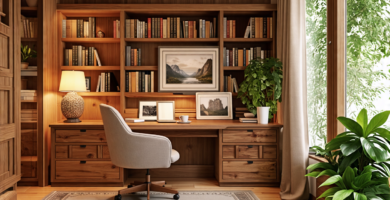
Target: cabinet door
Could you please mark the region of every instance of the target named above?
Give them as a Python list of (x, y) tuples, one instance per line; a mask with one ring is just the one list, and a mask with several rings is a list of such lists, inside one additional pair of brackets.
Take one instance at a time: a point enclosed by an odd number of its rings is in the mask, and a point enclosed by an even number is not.
[(6, 0), (0, 0), (0, 11), (1, 15), (0, 32), (0, 194), (5, 190), (15, 185), (20, 179), (20, 146), (21, 142), (20, 135), (20, 121), (19, 117), (20, 109), (20, 39), (18, 28), (20, 16), (16, 10), (20, 10), (20, 1)]

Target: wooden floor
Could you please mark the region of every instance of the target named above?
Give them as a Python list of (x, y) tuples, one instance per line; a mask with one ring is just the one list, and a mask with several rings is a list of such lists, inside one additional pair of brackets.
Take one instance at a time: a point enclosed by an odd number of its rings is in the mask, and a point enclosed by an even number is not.
[[(280, 189), (275, 187), (219, 187), (217, 181), (213, 179), (166, 179), (166, 187), (176, 189), (180, 191), (197, 190), (208, 190), (212, 191), (221, 190), (252, 190), (257, 196), (261, 200), (281, 200), (279, 195)], [(45, 187), (19, 186), (17, 189), (17, 200), (40, 200), (53, 191), (116, 191), (125, 188), (115, 187), (49, 187), (51, 186)]]

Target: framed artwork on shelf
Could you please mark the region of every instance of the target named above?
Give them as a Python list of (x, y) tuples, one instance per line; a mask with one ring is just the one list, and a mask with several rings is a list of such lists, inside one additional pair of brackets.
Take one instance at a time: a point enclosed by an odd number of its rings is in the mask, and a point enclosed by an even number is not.
[(218, 61), (219, 57), (219, 48), (212, 46), (209, 47), (159, 47), (159, 69), (158, 67), (159, 77), (159, 92), (193, 93), (198, 92), (212, 92), (219, 91), (219, 65)]
[(140, 119), (149, 120), (157, 120), (157, 114), (156, 105), (156, 101), (139, 101), (139, 117)]
[(199, 92), (197, 93), (196, 94), (196, 118), (199, 119), (231, 119), (233, 118), (232, 109), (232, 93), (230, 92)]
[(91, 77), (85, 77), (86, 87), (86, 91), (89, 92), (91, 91)]
[(176, 122), (175, 119), (175, 101), (157, 101), (157, 121), (160, 122)]

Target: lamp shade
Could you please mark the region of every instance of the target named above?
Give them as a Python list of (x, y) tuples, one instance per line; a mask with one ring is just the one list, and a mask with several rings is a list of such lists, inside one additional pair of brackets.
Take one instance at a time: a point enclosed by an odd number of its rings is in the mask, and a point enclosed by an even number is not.
[(85, 76), (83, 71), (62, 71), (62, 73), (59, 91), (62, 92), (84, 92), (86, 91), (86, 87)]

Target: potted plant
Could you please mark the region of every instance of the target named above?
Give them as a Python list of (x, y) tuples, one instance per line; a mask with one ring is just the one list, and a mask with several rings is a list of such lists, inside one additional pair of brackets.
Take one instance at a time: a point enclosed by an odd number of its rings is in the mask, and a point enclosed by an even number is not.
[(317, 198), (322, 198), (336, 200), (386, 200), (390, 199), (390, 191), (388, 178), (390, 177), (390, 131), (381, 127), (388, 119), (390, 111), (386, 111), (378, 114), (371, 119), (368, 124), (367, 109), (362, 109), (357, 117), (357, 121), (344, 117), (338, 117), (338, 120), (346, 127), (347, 131), (339, 135), (326, 144), (325, 149), (318, 147), (312, 148), (320, 155), (324, 156), (328, 161), (328, 163), (317, 163), (309, 166), (307, 169), (311, 171), (307, 176), (318, 178), (322, 176), (329, 176), (319, 187), (334, 185)]
[(30, 63), (26, 62), (29, 59), (27, 58), (36, 57), (36, 51), (32, 50), (28, 45), (23, 46), (23, 44), (21, 44), (21, 68), (23, 69), (27, 69), (29, 64)]
[(241, 83), (237, 98), (241, 98), (242, 103), (246, 106), (249, 111), (254, 114), (257, 114), (258, 118), (258, 123), (264, 124), (268, 124), (269, 119), (272, 119), (274, 114), (277, 112), (277, 101), (281, 102), (282, 86), (282, 63), (276, 58), (272, 58), (261, 59), (263, 60), (255, 59), (251, 60), (244, 72), (245, 80)]

